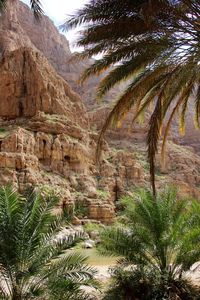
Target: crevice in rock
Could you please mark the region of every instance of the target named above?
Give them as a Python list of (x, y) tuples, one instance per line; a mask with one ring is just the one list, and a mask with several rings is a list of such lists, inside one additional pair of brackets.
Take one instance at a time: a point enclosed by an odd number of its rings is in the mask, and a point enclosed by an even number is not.
[(43, 146), (43, 162), (45, 159), (45, 152), (46, 148), (45, 150), (46, 146), (47, 143), (45, 139), (42, 140)]
[(71, 159), (70, 156), (66, 155), (64, 157), (64, 161), (66, 162), (70, 162)]
[(19, 117), (23, 117), (24, 115), (24, 102), (23, 104), (26, 94), (27, 96), (27, 87), (25, 75), (26, 63), (26, 54), (24, 50), (23, 55), (23, 59), (22, 76), (22, 94), (19, 100)]

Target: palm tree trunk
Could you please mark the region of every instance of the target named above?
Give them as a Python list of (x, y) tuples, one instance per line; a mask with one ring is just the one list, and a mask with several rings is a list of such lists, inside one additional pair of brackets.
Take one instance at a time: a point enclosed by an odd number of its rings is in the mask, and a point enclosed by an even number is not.
[(16, 285), (14, 288), (13, 286), (13, 289), (12, 300), (21, 300), (21, 298), (22, 300), (21, 293)]

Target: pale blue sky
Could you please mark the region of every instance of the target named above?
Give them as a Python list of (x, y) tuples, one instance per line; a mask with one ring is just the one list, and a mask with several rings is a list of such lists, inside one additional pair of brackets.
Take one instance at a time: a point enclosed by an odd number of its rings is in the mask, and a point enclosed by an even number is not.
[[(88, 2), (90, 0), (41, 0), (45, 13), (54, 21), (55, 25), (59, 25), (63, 23), (67, 16), (71, 14)], [(70, 32), (65, 34), (67, 38), (70, 42), (72, 44), (74, 40), (75, 36), (75, 32)], [(21, 0), (29, 5), (30, 1), (28, 0)]]

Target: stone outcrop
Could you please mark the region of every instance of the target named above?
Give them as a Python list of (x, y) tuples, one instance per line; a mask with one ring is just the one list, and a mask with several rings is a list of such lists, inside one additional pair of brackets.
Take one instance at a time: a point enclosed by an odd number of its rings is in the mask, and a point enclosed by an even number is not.
[[(30, 186), (39, 186), (57, 193), (61, 200), (60, 206), (75, 207), (80, 204), (85, 213), (85, 217), (108, 223), (112, 222), (115, 216), (115, 204), (124, 193), (130, 194), (135, 187), (149, 185), (149, 175), (144, 143), (146, 128), (139, 125), (130, 130), (131, 114), (127, 115), (127, 120), (121, 129), (108, 132), (109, 145), (105, 142), (103, 146), (102, 157), (100, 166), (96, 166), (95, 155), (96, 144), (98, 136), (97, 132), (109, 111), (109, 106), (100, 107), (91, 103), (94, 98), (94, 89), (98, 83), (98, 79), (93, 79), (84, 87), (77, 86), (75, 80), (86, 63), (70, 65), (69, 61), (72, 55), (67, 40), (60, 34), (49, 19), (45, 16), (40, 23), (36, 22), (27, 6), (17, 1), (9, 0), (7, 15), (1, 16), (0, 39), (0, 168), (0, 184), (12, 183), (21, 191)], [(181, 193), (199, 197), (200, 193), (200, 158), (191, 148), (183, 147), (170, 143), (166, 167), (157, 165), (157, 176), (159, 186), (173, 182), (181, 187)], [(110, 94), (114, 97), (119, 91), (116, 90)], [(81, 97), (75, 92), (79, 91)]]
[[(90, 112), (90, 116), (95, 128), (99, 128), (98, 124), (101, 125), (106, 116), (105, 112), (109, 112), (110, 108), (109, 101), (113, 101), (117, 97), (121, 90), (120, 87), (112, 90), (110, 94), (106, 97), (103, 109), (102, 108), (102, 104), (98, 104), (95, 99), (96, 89), (101, 77), (95, 77), (91, 78), (82, 86), (78, 85), (77, 81), (82, 71), (92, 61), (84, 61), (76, 63), (72, 61), (72, 54), (69, 47), (69, 44), (64, 35), (60, 34), (54, 24), (48, 17), (44, 17), (40, 23), (36, 22), (28, 6), (21, 2), (20, 3), (15, 0), (16, 4), (11, 7), (12, 22), (9, 23), (7, 17), (7, 27), (11, 28), (14, 27), (14, 30), (10, 30), (9, 33), (12, 37), (12, 45), (13, 43), (13, 34), (15, 34), (14, 39), (16, 41), (16, 32), (19, 32), (20, 38), (17, 39), (17, 44), (23, 46), (29, 44), (40, 50), (53, 66), (58, 74), (62, 76), (70, 85), (73, 89), (80, 94), (88, 112)], [(127, 140), (134, 142), (144, 140), (146, 131), (144, 126), (141, 131), (141, 125), (135, 127), (129, 130), (129, 119), (131, 119), (131, 115), (130, 115), (127, 122), (117, 131), (112, 131), (109, 135), (109, 142), (115, 141), (115, 144), (120, 137), (121, 144), (127, 144)], [(177, 143), (184, 145), (191, 145), (198, 153), (199, 149), (199, 130), (196, 130), (193, 124), (192, 109), (191, 109), (187, 119), (187, 126), (185, 136), (181, 137), (178, 134), (178, 128), (174, 123), (173, 138)], [(4, 35), (3, 33), (3, 37), (8, 36), (8, 29)]]
[[(20, 46), (17, 50), (4, 52), (0, 65), (0, 137), (0, 184), (12, 183), (21, 191), (30, 186), (45, 186), (57, 191), (63, 203), (73, 206), (77, 201), (87, 206), (87, 217), (108, 223), (112, 221), (115, 215), (115, 209), (114, 204), (115, 194), (114, 190), (116, 183), (113, 176), (116, 165), (109, 165), (106, 159), (100, 176), (104, 179), (97, 181), (99, 171), (95, 166), (95, 151), (97, 134), (91, 132), (86, 110), (79, 96), (73, 92), (65, 80), (58, 75), (41, 52), (34, 49)], [(120, 162), (120, 171), (117, 175), (118, 181), (122, 183), (121, 192), (123, 188), (124, 175), (123, 166), (125, 160), (116, 157)], [(142, 174), (131, 174), (133, 180), (142, 178)], [(135, 165), (136, 161), (132, 158), (130, 164)], [(109, 150), (105, 143), (104, 147), (107, 154)]]
[(52, 115), (65, 115), (70, 121), (78, 124), (81, 126), (86, 126), (87, 122), (83, 104), (82, 104), (78, 95), (73, 92), (72, 91), (67, 83), (60, 77), (56, 73), (45, 58), (40, 53), (27, 48), (20, 48), (2, 56), (2, 62), (0, 67), (1, 79), (0, 88), (1, 92), (0, 97), (0, 116), (11, 119), (21, 117), (32, 117), (38, 114), (39, 111)]

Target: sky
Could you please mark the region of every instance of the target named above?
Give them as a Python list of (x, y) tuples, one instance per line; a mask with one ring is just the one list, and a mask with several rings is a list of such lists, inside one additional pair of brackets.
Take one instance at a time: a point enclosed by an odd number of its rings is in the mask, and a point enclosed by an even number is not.
[[(81, 8), (84, 4), (88, 2), (88, 0), (41, 0), (42, 5), (46, 15), (48, 15), (54, 22), (56, 26), (61, 25), (70, 14), (74, 13), (77, 9)], [(73, 44), (75, 37), (75, 32), (72, 31), (65, 34), (70, 43), (70, 44), (72, 48)], [(27, 4), (31, 2), (28, 0), (21, 0)]]

